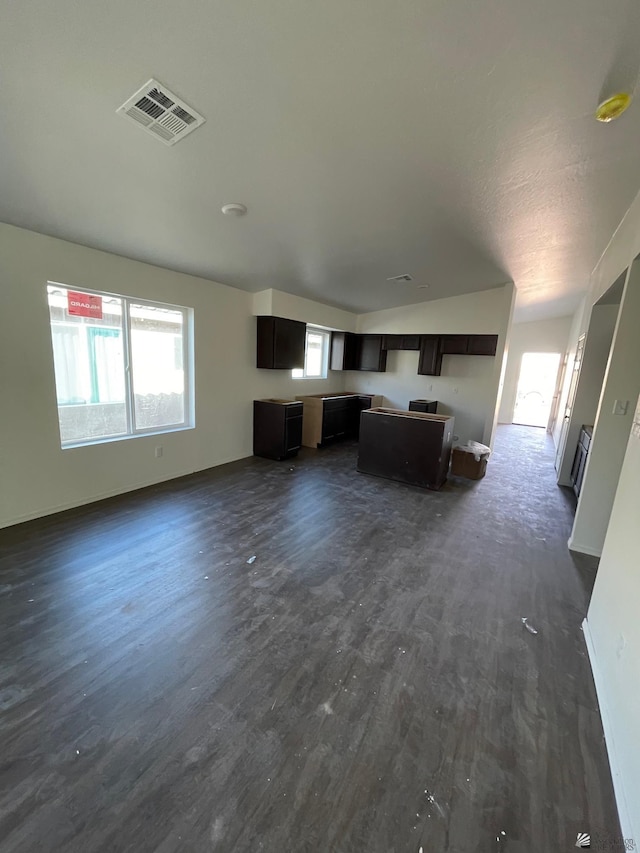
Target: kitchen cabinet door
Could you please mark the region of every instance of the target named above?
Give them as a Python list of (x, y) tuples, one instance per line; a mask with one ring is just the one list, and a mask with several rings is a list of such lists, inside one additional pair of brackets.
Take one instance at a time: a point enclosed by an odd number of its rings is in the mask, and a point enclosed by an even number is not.
[(496, 356), (498, 335), (470, 335), (468, 338), (468, 346), (467, 353), (470, 355), (479, 355)]
[(362, 371), (383, 372), (386, 370), (387, 351), (382, 349), (383, 339), (382, 335), (360, 335), (360, 342), (357, 369)]
[(418, 368), (418, 374), (423, 375), (441, 375), (442, 354), (440, 350), (440, 340), (439, 336), (431, 335), (421, 336), (421, 343)]
[(304, 323), (283, 318), (267, 316), (257, 316), (257, 357), (256, 364), (257, 368), (276, 369), (292, 369), (304, 367), (306, 335), (306, 324)]
[(443, 335), (441, 339), (441, 354), (466, 355), (468, 352), (468, 335)]

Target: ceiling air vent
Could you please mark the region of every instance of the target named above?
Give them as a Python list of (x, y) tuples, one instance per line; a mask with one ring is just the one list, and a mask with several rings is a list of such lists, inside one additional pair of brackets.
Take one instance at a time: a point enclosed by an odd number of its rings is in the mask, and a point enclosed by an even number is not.
[(387, 281), (392, 282), (411, 282), (413, 279), (411, 275), (407, 274), (403, 274), (388, 278)]
[(122, 105), (115, 112), (129, 119), (167, 145), (173, 145), (204, 123), (205, 119), (192, 108), (156, 80), (151, 79)]

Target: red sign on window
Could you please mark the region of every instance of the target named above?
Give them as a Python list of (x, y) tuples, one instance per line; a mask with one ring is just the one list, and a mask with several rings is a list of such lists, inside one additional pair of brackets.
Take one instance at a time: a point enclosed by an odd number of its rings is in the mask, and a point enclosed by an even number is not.
[(103, 318), (102, 303), (102, 297), (74, 291), (67, 291), (68, 307), (68, 313), (71, 315), (91, 317), (99, 319)]

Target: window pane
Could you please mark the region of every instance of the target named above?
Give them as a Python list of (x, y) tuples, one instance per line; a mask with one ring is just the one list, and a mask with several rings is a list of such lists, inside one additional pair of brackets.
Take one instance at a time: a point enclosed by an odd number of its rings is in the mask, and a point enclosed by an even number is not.
[(324, 339), (322, 335), (309, 332), (307, 336), (306, 367), (306, 372), (307, 376), (316, 377), (322, 376), (323, 346)]
[(48, 285), (48, 295), (61, 443), (77, 442), (93, 438), (104, 438), (127, 434), (127, 422), (125, 397), (122, 319), (122, 301), (116, 298), (90, 296), (91, 305), (83, 300), (84, 295), (59, 286)]
[(135, 428), (139, 430), (178, 425), (185, 423), (185, 380), (182, 355), (183, 351), (184, 318), (182, 311), (132, 303), (130, 307), (131, 341), (131, 362), (134, 402)]

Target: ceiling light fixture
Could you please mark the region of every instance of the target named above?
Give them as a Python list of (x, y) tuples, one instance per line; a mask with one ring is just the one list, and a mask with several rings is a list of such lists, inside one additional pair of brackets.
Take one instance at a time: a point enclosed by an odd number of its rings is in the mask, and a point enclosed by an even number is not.
[(632, 95), (626, 92), (618, 92), (601, 102), (596, 111), (595, 116), (598, 121), (607, 123), (616, 119), (624, 113), (631, 103)]
[(239, 217), (244, 216), (247, 212), (247, 208), (245, 205), (238, 203), (229, 203), (222, 206), (221, 210), (223, 214), (231, 216)]
[(429, 288), (429, 284), (422, 284), (417, 286), (418, 289), (427, 289)]

